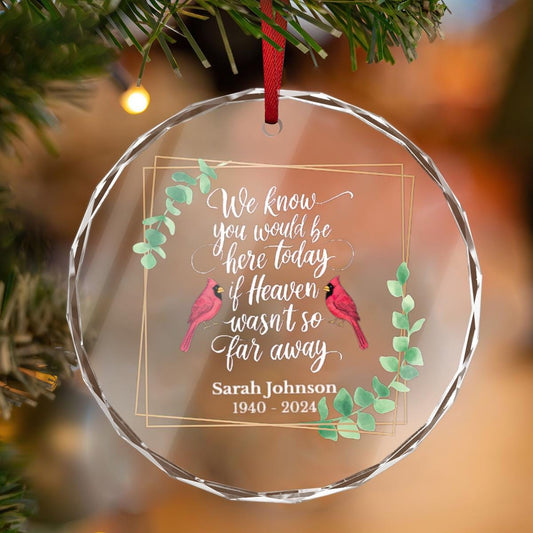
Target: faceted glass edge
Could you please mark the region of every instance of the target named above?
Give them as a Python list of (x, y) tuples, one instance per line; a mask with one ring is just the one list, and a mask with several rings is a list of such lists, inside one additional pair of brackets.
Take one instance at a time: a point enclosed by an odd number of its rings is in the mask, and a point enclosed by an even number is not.
[(155, 141), (173, 127), (223, 106), (252, 101), (261, 101), (265, 98), (263, 89), (251, 89), (193, 104), (156, 126), (133, 142), (123, 155), (97, 186), (92, 195), (70, 251), (68, 286), (67, 318), (83, 379), (90, 391), (118, 434), (170, 477), (231, 500), (262, 502), (297, 503), (336, 493), (360, 486), (414, 451), (452, 405), (461, 386), (479, 339), (482, 276), (476, 250), (466, 214), (458, 200), (431, 158), (383, 118), (370, 112), (323, 93), (281, 90), (280, 99), (298, 101), (348, 114), (367, 124), (406, 149), (442, 191), (465, 245), (468, 262), (471, 308), (469, 322), (459, 366), (445, 393), (425, 424), (395, 450), (378, 463), (362, 471), (323, 487), (265, 492), (252, 491), (200, 478), (172, 463), (149, 448), (110, 405), (93, 372), (84, 346), (82, 321), (78, 296), (79, 273), (84, 257), (92, 222), (105, 199), (126, 166)]

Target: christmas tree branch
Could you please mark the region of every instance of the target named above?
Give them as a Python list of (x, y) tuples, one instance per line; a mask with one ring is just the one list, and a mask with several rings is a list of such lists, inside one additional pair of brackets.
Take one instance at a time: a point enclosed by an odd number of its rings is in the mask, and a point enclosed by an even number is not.
[(36, 503), (29, 492), (21, 476), (22, 468), (20, 459), (15, 452), (12, 447), (4, 443), (0, 443), (0, 531), (7, 533), (13, 533), (27, 531), (27, 519), (36, 513), (37, 507)]
[(113, 51), (129, 46), (135, 47), (142, 57), (139, 75), (139, 84), (153, 47), (157, 42), (174, 70), (179, 76), (180, 68), (171, 46), (179, 39), (185, 39), (205, 68), (211, 64), (188, 26), (190, 19), (206, 20), (214, 18), (220, 35), (220, 42), (226, 53), (233, 72), (237, 70), (229, 36), (221, 15), (225, 12), (241, 31), (258, 39), (263, 38), (278, 48), (261, 30), (261, 21), (265, 20), (286, 37), (288, 43), (303, 52), (326, 57), (327, 53), (309, 31), (309, 25), (337, 37), (345, 35), (349, 43), (352, 70), (357, 68), (356, 49), (363, 48), (368, 62), (388, 61), (394, 63), (393, 47), (400, 47), (409, 61), (415, 59), (417, 45), (424, 31), (431, 40), (438, 36), (441, 20), (447, 8), (443, 0), (291, 0), (273, 0), (274, 9), (287, 19), (289, 30), (283, 30), (261, 12), (258, 0), (0, 0), (0, 149), (6, 149), (13, 138), (21, 135), (20, 116), (31, 123), (46, 144), (45, 128), (55, 123), (55, 118), (44, 102), (51, 96), (50, 88), (54, 82), (79, 82), (104, 71), (114, 57)]
[(8, 418), (14, 405), (34, 405), (40, 396), (51, 397), (60, 380), (69, 376), (75, 362), (69, 330), (65, 318), (66, 292), (54, 281), (35, 271), (35, 265), (42, 264), (45, 253), (40, 232), (26, 228), (18, 211), (10, 206), (10, 195), (0, 186), (0, 414)]
[(64, 318), (65, 296), (62, 290), (39, 274), (18, 274), (7, 284), (0, 281), (0, 365), (0, 411), (6, 419), (10, 416), (12, 407), (25, 404), (33, 406), (40, 396), (53, 397), (53, 392), (61, 379), (70, 376), (75, 360), (74, 353), (68, 350), (72, 348), (68, 327)]
[[(113, 52), (103, 41), (97, 32), (100, 19), (91, 10), (84, 11), (82, 3), (74, 8), (63, 6), (60, 10), (58, 2), (40, 2), (25, 0), (18, 2), (7, 2), (3, 0), (0, 4), (0, 150), (8, 148), (13, 139), (21, 136), (21, 117), (30, 123), (49, 149), (53, 149), (45, 134), (45, 130), (56, 122), (46, 103), (60, 92), (62, 97), (71, 96), (73, 102), (86, 92), (79, 82), (103, 72), (114, 56)], [(68, 87), (68, 94), (61, 90)], [(77, 87), (71, 82), (78, 82)]]
[[(409, 61), (415, 60), (418, 41), (424, 31), (432, 41), (438, 35), (441, 20), (447, 8), (443, 0), (292, 0), (289, 4), (282, 0), (273, 0), (274, 10), (280, 13), (287, 19), (292, 31), (285, 34), (288, 41), (303, 52), (314, 51), (324, 58), (327, 54), (303, 26), (304, 22), (337, 37), (344, 34), (348, 38), (352, 59), (352, 68), (356, 69), (355, 53), (358, 46), (365, 50), (368, 62), (388, 61), (394, 62), (391, 47), (400, 47)], [(154, 42), (164, 40), (172, 43), (175, 39), (162, 32), (162, 26), (173, 28), (186, 39), (204, 66), (210, 65), (184, 22), (191, 17), (206, 19), (214, 17), (217, 21), (223, 45), (233, 70), (237, 69), (224, 27), (220, 23), (220, 12), (225, 11), (243, 32), (259, 39), (265, 37), (261, 30), (261, 20), (266, 18), (261, 12), (257, 0), (157, 0), (123, 0), (117, 3), (116, 8), (101, 17), (101, 32), (112, 45), (120, 42), (135, 46), (143, 55), (143, 62), (148, 61), (148, 53)], [(134, 25), (138, 34), (148, 36), (144, 44), (133, 35), (131, 29)]]

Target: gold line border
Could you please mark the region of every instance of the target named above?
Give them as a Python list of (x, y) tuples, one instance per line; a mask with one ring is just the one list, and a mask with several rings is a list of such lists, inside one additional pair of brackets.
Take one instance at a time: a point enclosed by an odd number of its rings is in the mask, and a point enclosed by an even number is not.
[[(206, 159), (208, 163), (225, 168), (241, 169), (248, 168), (284, 168), (294, 170), (305, 170), (387, 177), (399, 177), (401, 181), (401, 237), (402, 261), (408, 262), (412, 227), (412, 214), (414, 197), (415, 175), (404, 174), (404, 163), (363, 164), (331, 164), (309, 165), (285, 165), (245, 162), (240, 162)], [(145, 407), (148, 406), (147, 311), (147, 285), (148, 271), (144, 268), (144, 291), (140, 349), (138, 371), (135, 410), (135, 415), (145, 417), (145, 427), (149, 428), (238, 427), (277, 427), (295, 429), (319, 429), (320, 424), (306, 423), (267, 423), (210, 419), (150, 414), (148, 407), (143, 414), (139, 412), (138, 405), (140, 382), (140, 374), (142, 370), (141, 359), (142, 341), (144, 336), (145, 388)], [(183, 161), (197, 162), (197, 158), (188, 158), (168, 156), (154, 156), (154, 167), (143, 167), (143, 221), (146, 217), (146, 194), (145, 187), (146, 171), (152, 170), (152, 179), (150, 211), (152, 217), (155, 192), (155, 183), (157, 170), (177, 170), (198, 169), (198, 165), (188, 166), (158, 166), (157, 159), (172, 159)], [(377, 422), (376, 425), (392, 425), (392, 432), (371, 432), (359, 431), (359, 433), (377, 435), (395, 435), (396, 425), (407, 425), (407, 394), (403, 392), (404, 400), (404, 419), (401, 423), (397, 421), (399, 391), (395, 391), (395, 408), (392, 422)], [(400, 173), (392, 173), (348, 170), (352, 167), (362, 168), (369, 167), (400, 167)], [(208, 424), (150, 424), (150, 418), (192, 421), (199, 422), (211, 422)], [(409, 210), (406, 235), (405, 206), (405, 187), (404, 183), (406, 178), (411, 179)]]

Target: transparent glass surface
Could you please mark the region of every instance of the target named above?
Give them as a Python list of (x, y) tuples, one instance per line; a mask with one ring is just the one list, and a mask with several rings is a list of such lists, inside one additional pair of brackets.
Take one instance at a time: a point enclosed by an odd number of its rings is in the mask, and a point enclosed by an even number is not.
[(431, 160), (383, 119), (325, 95), (284, 91), (280, 102), (281, 132), (271, 136), (264, 133), (262, 90), (251, 90), (191, 106), (137, 140), (97, 187), (71, 252), (69, 321), (85, 381), (119, 433), (169, 475), (228, 498), (267, 501), (300, 501), (358, 486), (415, 449), (454, 400), (476, 344), (481, 279), (475, 251), (464, 212)]

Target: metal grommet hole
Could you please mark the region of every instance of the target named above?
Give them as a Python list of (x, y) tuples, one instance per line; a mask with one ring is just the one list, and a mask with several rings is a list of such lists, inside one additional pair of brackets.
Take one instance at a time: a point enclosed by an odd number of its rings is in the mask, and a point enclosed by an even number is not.
[(264, 122), (262, 127), (264, 134), (270, 137), (273, 137), (277, 135), (281, 132), (283, 128), (283, 124), (281, 120), (278, 120), (278, 122), (274, 124), (269, 124), (265, 123)]

